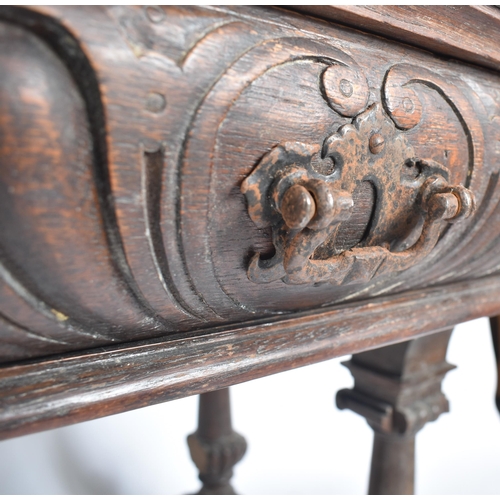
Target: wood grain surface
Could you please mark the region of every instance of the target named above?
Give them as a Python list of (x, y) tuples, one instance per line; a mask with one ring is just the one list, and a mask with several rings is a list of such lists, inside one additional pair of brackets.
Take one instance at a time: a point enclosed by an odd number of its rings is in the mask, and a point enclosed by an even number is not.
[(471, 283), (463, 283), (439, 287), (422, 292), (408, 292), (397, 297), (366, 300), (350, 307), (335, 307), (306, 316), (295, 315), (287, 319), (274, 318), (264, 323), (237, 326), (220, 331), (200, 332), (188, 338), (164, 338), (140, 344), (100, 349), (40, 361), (9, 366), (0, 369), (0, 437), (7, 438), (80, 422), (200, 393), (208, 392), (271, 374), (344, 355), (359, 352), (448, 328), (458, 323), (482, 316), (493, 316), (500, 313), (500, 284), (497, 278), (485, 278)]
[(374, 5), (369, 6), (353, 5), (309, 5), (307, 6), (289, 6), (290, 9), (313, 15), (339, 23), (344, 23), (358, 29), (384, 36), (397, 41), (421, 47), (433, 52), (487, 67), (496, 70), (500, 70), (500, 49), (498, 42), (500, 35), (500, 11), (496, 6), (470, 5)]
[(337, 406), (341, 409), (350, 409), (366, 418), (367, 422), (374, 431), (374, 438), (368, 495), (413, 495), (415, 480), (415, 437), (425, 424), (436, 419), (443, 413), (449, 411), (449, 403), (441, 388), (441, 384), (448, 371), (456, 367), (446, 362), (446, 353), (452, 330), (445, 331), (357, 354), (344, 364), (348, 367), (355, 380), (354, 389), (342, 389), (336, 396)]
[[(338, 24), (277, 8), (165, 6), (0, 7), (0, 12), (0, 334), (1, 434), (6, 437), (63, 425), (227, 386), (294, 367), (403, 340), (484, 315), (499, 314), (500, 228), (500, 86), (497, 11), (484, 7), (324, 7), (319, 14), (327, 19), (338, 15)], [(331, 154), (310, 161), (318, 175), (330, 175), (336, 152), (327, 150), (333, 139), (374, 108), (415, 154), (413, 165), (440, 165), (453, 185), (462, 185), (474, 194), (477, 208), (469, 219), (440, 227), (433, 249), (407, 269), (340, 286), (334, 279), (292, 285), (281, 280), (261, 284), (248, 279), (249, 262), (258, 253), (270, 259), (275, 249), (271, 228), (256, 226), (241, 187), (263, 158), (287, 144)], [(370, 162), (353, 147), (350, 185), (355, 214), (314, 256), (326, 259), (360, 246), (400, 249), (417, 241), (421, 230), (418, 202), (399, 210), (400, 196), (383, 205), (384, 187), (409, 173), (399, 165), (385, 167), (382, 184), (369, 175)], [(387, 138), (377, 129), (366, 136), (371, 154), (379, 154)], [(358, 190), (368, 180), (372, 188)]]
[[(500, 235), (498, 174), (500, 166), (500, 80), (495, 73), (343, 27), (276, 9), (245, 7), (3, 7), (0, 11), (0, 63), (5, 70), (0, 75), (1, 180), (0, 303), (1, 360), (5, 362), (173, 334), (301, 311), (305, 314), (318, 307), (489, 275), (500, 267), (497, 245)], [(470, 219), (444, 228), (433, 251), (407, 271), (376, 277), (365, 283), (339, 285), (333, 281), (289, 286), (281, 281), (256, 284), (247, 278), (248, 261), (257, 252), (267, 256), (274, 251), (270, 229), (255, 226), (239, 187), (265, 154), (286, 141), (318, 147), (365, 108), (376, 105), (383, 108), (387, 120), (392, 120), (417, 157), (440, 164), (450, 172), (450, 183), (467, 186), (476, 196), (477, 211)], [(341, 226), (338, 236), (342, 251), (371, 240), (390, 246), (418, 233), (417, 209), (390, 215), (379, 184), (378, 193), (358, 203), (357, 215)], [(477, 41), (481, 9), (457, 10), (472, 27), (469, 35)], [(356, 82), (354, 95), (341, 94), (335, 85)], [(352, 186), (369, 174), (358, 167)], [(383, 227), (372, 222), (390, 217)], [(326, 257), (337, 247), (325, 245)], [(443, 21), (439, 8), (432, 20)], [(372, 232), (363, 240), (363, 227)]]

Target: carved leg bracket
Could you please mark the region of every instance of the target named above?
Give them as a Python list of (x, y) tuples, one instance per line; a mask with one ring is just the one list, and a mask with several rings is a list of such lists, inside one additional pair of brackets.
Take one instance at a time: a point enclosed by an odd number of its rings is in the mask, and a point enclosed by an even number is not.
[(355, 380), (355, 388), (342, 390), (337, 393), (337, 406), (341, 409), (350, 409), (364, 417), (375, 432), (369, 490), (369, 494), (414, 494), (414, 485), (415, 435), (428, 422), (437, 419), (440, 414), (449, 410), (448, 402), (441, 390), (441, 383), (446, 373), (455, 367), (445, 361), (447, 347), (452, 330), (447, 331), (355, 355), (344, 364), (349, 368)]
[(239, 434), (233, 431), (231, 421), (230, 409), (229, 388), (200, 395), (199, 400), (199, 419), (197, 431), (187, 438), (189, 449), (193, 460), (200, 472), (199, 477), (203, 485), (198, 494), (222, 495), (236, 493), (229, 482), (233, 474), (233, 466), (240, 461), (246, 451), (247, 445), (245, 439)]

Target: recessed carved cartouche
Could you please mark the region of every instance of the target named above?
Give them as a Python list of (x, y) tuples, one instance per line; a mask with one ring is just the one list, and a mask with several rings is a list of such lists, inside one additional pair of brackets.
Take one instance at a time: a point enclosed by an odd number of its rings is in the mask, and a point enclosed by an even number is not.
[[(487, 276), (499, 272), (500, 132), (496, 94), (500, 85), (497, 75), (458, 63), (375, 38), (368, 45), (359, 42), (358, 34), (280, 13), (288, 21), (277, 23), (257, 8), (116, 6), (91, 8), (85, 15), (73, 8), (0, 8), (0, 109), (0, 236), (0, 332), (2, 339), (0, 361), (7, 362), (190, 331), (332, 305)], [(461, 184), (477, 196), (477, 211), (466, 221), (453, 225), (443, 222), (468, 205), (461, 193), (446, 186)], [(424, 260), (394, 280), (385, 277), (422, 259), (438, 236), (439, 243)], [(248, 204), (239, 189), (248, 174), (247, 188)], [(443, 179), (425, 190), (432, 175)], [(252, 262), (248, 280), (248, 259), (259, 252)], [(284, 286), (281, 280), (306, 286)]]
[[(247, 199), (249, 215), (259, 228), (271, 227), (276, 253), (267, 259), (256, 253), (251, 260), (248, 269), (249, 280), (258, 283), (266, 283), (281, 279), (286, 283), (295, 284), (329, 282), (337, 285), (367, 282), (378, 276), (391, 274), (405, 270), (423, 260), (435, 246), (446, 224), (464, 220), (474, 211), (475, 201), (472, 192), (461, 185), (450, 185), (450, 170), (435, 161), (418, 158), (403, 134), (378, 102), (354, 117), (352, 124), (344, 125), (334, 134), (326, 138), (322, 145), (288, 142), (277, 146), (265, 155), (253, 171), (244, 181), (241, 188)], [(355, 196), (363, 190), (371, 196), (366, 225), (360, 239), (347, 249), (336, 242), (342, 238), (343, 228), (349, 221), (357, 206), (367, 195)], [(415, 109), (415, 101), (405, 97), (408, 102), (401, 102), (402, 111), (396, 113), (397, 123), (404, 122), (404, 129), (416, 125), (421, 113)], [(334, 103), (337, 108), (339, 96), (344, 94), (352, 100), (353, 88), (342, 78)], [(357, 101), (358, 107), (366, 105), (366, 99)], [(331, 92), (327, 93), (327, 101), (332, 99)], [(349, 112), (356, 112), (351, 105)]]

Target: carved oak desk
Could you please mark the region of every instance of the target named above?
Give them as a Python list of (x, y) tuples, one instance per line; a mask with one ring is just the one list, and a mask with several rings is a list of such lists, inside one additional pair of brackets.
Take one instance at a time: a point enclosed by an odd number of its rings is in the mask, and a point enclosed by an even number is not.
[(375, 433), (370, 492), (405, 493), (413, 491), (414, 434), (449, 407), (439, 385), (451, 366), (444, 359), (452, 326), (465, 320), (500, 314), (500, 186), (500, 12), (492, 7), (305, 7), (299, 12), (268, 8), (186, 7), (2, 7), (0, 11), (0, 336), (0, 434), (4, 439), (200, 393), (200, 429), (188, 440), (206, 492), (230, 492), (231, 468), (245, 451), (245, 440), (231, 430), (227, 386), (341, 355), (354, 354), (349, 364), (356, 386), (337, 395), (337, 404), (366, 416)]

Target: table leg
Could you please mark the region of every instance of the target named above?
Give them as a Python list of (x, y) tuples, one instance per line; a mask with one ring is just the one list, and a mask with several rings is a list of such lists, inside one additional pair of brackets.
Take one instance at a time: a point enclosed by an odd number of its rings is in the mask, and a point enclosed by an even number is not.
[(497, 371), (497, 380), (496, 401), (496, 405), (500, 413), (500, 316), (490, 317), (491, 332), (492, 334), (493, 345), (496, 359)]
[(428, 422), (434, 420), (442, 413), (449, 410), (448, 402), (441, 390), (441, 382), (448, 371), (455, 367), (446, 362), (446, 352), (452, 329), (401, 343), (354, 355), (345, 365), (349, 368), (355, 380), (354, 389), (343, 389), (337, 393), (337, 406), (341, 409), (348, 408), (365, 417), (375, 432), (369, 488), (369, 494), (414, 494), (415, 435)]
[(200, 472), (199, 477), (203, 485), (198, 494), (212, 494), (216, 495), (235, 494), (234, 489), (229, 482), (233, 474), (233, 466), (242, 459), (247, 447), (245, 439), (240, 435), (233, 431), (231, 421), (229, 388), (199, 395), (199, 414), (198, 429), (188, 437), (188, 444), (192, 458)]

